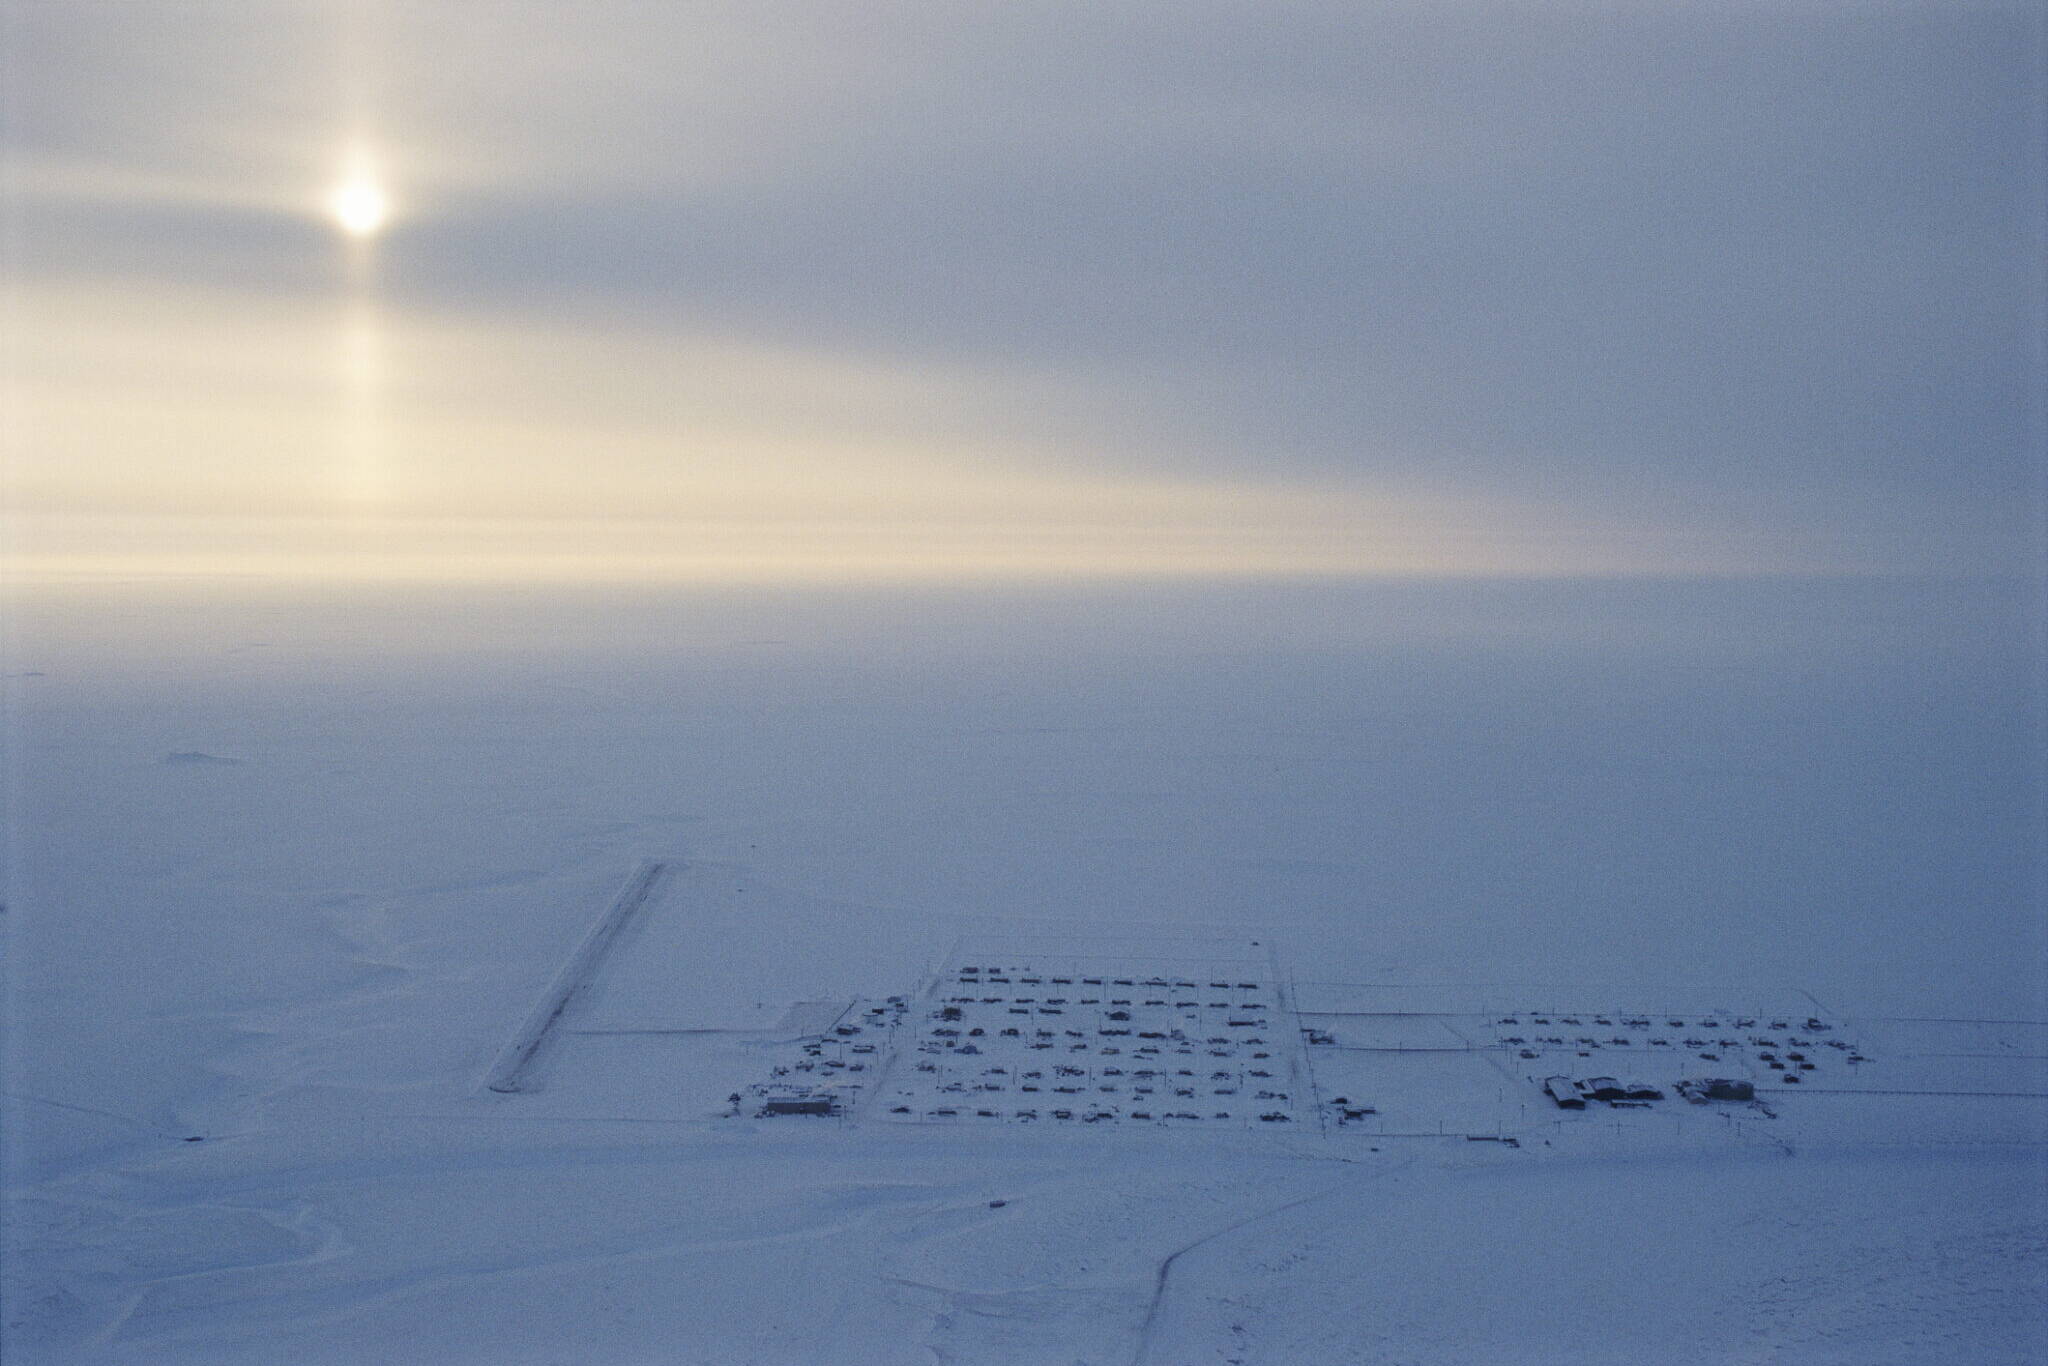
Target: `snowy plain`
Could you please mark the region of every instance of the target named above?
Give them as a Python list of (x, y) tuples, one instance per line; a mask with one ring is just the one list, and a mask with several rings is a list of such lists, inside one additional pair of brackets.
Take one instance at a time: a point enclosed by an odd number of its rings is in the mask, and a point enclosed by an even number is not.
[(698, 1058), (721, 1087), (791, 1004), (910, 992), (972, 935), (1255, 935), (1302, 980), (1361, 983), (1707, 983), (1804, 992), (1851, 1018), (2048, 1021), (2040, 595), (2016, 581), (1774, 580), (561, 589), (78, 583), (19, 590), (9, 610), (5, 1346), (18, 1362), (1153, 1362), (2026, 1362), (2048, 1356), (2048, 1111), (2029, 1095), (1831, 1109), (1816, 1095), (1728, 1140), (1708, 1120), (1526, 1128), (1520, 1145), (1321, 1134), (1091, 1132), (724, 1118), (681, 1100), (674, 1054), (621, 1035), (562, 1051), (533, 1095), (493, 1095), (483, 1079), (596, 917), (643, 859), (679, 869), (642, 929), (619, 944), (596, 1021), (637, 1028), (632, 990), (659, 992), (659, 1027), (717, 1032)]

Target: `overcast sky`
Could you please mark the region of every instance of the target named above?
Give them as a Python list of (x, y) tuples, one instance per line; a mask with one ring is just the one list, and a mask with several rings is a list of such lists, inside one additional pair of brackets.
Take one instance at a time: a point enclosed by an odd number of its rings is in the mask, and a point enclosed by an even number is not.
[[(11, 499), (25, 515), (15, 554), (44, 569), (253, 567), (264, 572), (646, 573), (1290, 570), (1459, 573), (2012, 570), (2038, 562), (2043, 495), (2044, 19), (2037, 3), (1168, 3), (466, 4), (16, 2), (8, 32), (10, 275), (27, 319), (6, 368), (26, 414)], [(322, 203), (351, 156), (366, 157), (395, 206), (385, 232), (344, 243)]]

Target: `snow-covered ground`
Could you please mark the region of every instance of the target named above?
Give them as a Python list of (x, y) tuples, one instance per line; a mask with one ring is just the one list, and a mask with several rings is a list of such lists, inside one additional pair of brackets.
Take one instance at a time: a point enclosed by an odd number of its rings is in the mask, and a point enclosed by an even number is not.
[[(26, 593), (10, 613), (6, 1348), (21, 1362), (1049, 1362), (2025, 1362), (2048, 1356), (2048, 1067), (2038, 604), (2013, 585), (1787, 581), (548, 591), (73, 586)], [(1285, 1078), (1287, 1123), (1138, 1123), (1120, 1092), (1114, 1123), (1027, 1120), (935, 1121), (937, 1087), (1022, 1083), (1013, 1064), (962, 1059), (938, 1012), (997, 948), (1044, 977), (1159, 973), (1232, 944), (1230, 991), (1330, 1041), (1211, 1045), (1207, 973), (1192, 1000), (1212, 1091), (1256, 1067)], [(1538, 1073), (1750, 1076), (1769, 1103), (1556, 1111)], [(608, 945), (518, 1090), (486, 1083), (645, 860), (671, 871)], [(828, 1057), (880, 1084), (839, 1118), (756, 1118), (750, 1086), (809, 1086)], [(974, 1011), (1045, 1010), (1053, 984), (975, 983)], [(1191, 1029), (1170, 989), (1152, 1018), (1088, 1028)], [(1660, 1046), (1618, 1016), (1634, 1009), (1685, 1022)], [(1768, 1066), (1796, 1048), (1820, 1063), (1800, 1084)], [(1088, 1086), (1141, 1084), (1091, 1051)], [(891, 1084), (917, 1094), (908, 1117), (878, 1102)], [(1375, 1113), (1340, 1123), (1335, 1087)]]

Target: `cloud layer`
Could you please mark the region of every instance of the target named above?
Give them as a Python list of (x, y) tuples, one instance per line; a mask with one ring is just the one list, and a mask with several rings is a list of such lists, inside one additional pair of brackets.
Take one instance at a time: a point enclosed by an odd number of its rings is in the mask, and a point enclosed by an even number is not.
[[(348, 285), (313, 205), (351, 140), (371, 140), (392, 172), (402, 221), (380, 246), (375, 304), (389, 382), (376, 398), (394, 516), (441, 515), (440, 494), (513, 522), (628, 499), (665, 518), (758, 483), (756, 516), (845, 520), (847, 486), (877, 525), (971, 521), (974, 506), (1169, 535), (1188, 506), (1242, 497), (1247, 528), (1322, 539), (1316, 563), (1342, 562), (1377, 515), (1445, 546), (1575, 541), (1579, 568), (1695, 567), (2013, 568), (2038, 551), (2043, 291), (2043, 20), (2025, 5), (1076, 5), (665, 6), (601, 3), (459, 5), (420, 15), (372, 6), (29, 7), (17, 66), (30, 76), (11, 158), (27, 300), (66, 331), (63, 353), (33, 368), (51, 450), (18, 488), (33, 511), (183, 514), (223, 499), (311, 517), (336, 483), (316, 469), (350, 406), (328, 339)], [(172, 414), (173, 449), (145, 438), (153, 413)]]

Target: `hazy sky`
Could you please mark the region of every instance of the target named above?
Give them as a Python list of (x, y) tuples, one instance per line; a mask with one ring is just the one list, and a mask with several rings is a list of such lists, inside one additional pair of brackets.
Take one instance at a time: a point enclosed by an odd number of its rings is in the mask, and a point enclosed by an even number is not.
[[(613, 576), (1150, 571), (1525, 573), (2019, 569), (2041, 554), (2047, 41), (2038, 4), (1900, 3), (1205, 3), (343, 3), (14, 0), (5, 33), (10, 287), (11, 557), (40, 572)], [(384, 232), (346, 240), (326, 201), (348, 174), (370, 177), (393, 201)]]

